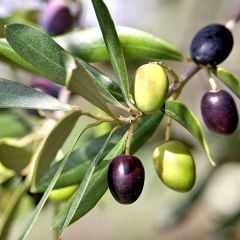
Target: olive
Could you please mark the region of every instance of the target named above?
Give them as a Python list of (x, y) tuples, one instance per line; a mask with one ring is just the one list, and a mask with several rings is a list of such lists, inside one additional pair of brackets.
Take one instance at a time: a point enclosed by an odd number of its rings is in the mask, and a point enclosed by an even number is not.
[(138, 109), (142, 112), (147, 114), (159, 111), (166, 98), (168, 91), (169, 84), (167, 75), (161, 66), (155, 63), (149, 63), (141, 66), (137, 69), (134, 82), (134, 96), (136, 105)]
[(210, 65), (214, 66), (222, 62), (227, 58), (231, 51), (233, 46), (233, 37), (231, 31), (223, 25), (219, 24), (210, 24), (201, 29), (199, 32), (197, 32), (192, 41), (190, 50), (190, 54), (193, 60), (198, 64), (206, 65)]
[(69, 8), (67, 5), (65, 0), (49, 0), (46, 5), (40, 17), (40, 25), (48, 34), (53, 35), (59, 35), (68, 32), (72, 28), (74, 21), (73, 22), (73, 17)]
[(49, 199), (53, 202), (57, 202), (66, 201), (75, 193), (79, 186), (77, 185), (71, 185), (73, 186), (63, 187), (65, 188), (56, 189), (52, 190), (49, 196)]
[(60, 87), (58, 85), (43, 77), (38, 76), (33, 79), (30, 85), (33, 88), (48, 94), (56, 98), (58, 98), (60, 91)]
[(144, 168), (141, 162), (137, 157), (128, 155), (119, 155), (112, 160), (109, 166), (108, 173), (108, 183), (109, 189), (113, 196), (119, 203), (126, 204), (130, 204), (137, 200), (141, 193), (144, 185), (144, 176), (145, 178)]
[(236, 105), (233, 98), (232, 97), (227, 91), (223, 90), (217, 90), (215, 91), (210, 91), (204, 94), (204, 95), (201, 100), (201, 111), (203, 119), (208, 128), (213, 131), (220, 134), (225, 134), (225, 135), (233, 133), (237, 128), (238, 124), (238, 114)]
[(182, 192), (186, 192), (192, 189), (193, 185), (194, 186), (196, 175), (195, 163), (192, 155), (187, 146), (183, 143), (179, 141), (173, 140), (175, 141), (170, 141), (163, 144), (156, 148), (153, 153), (153, 157), (155, 169), (158, 175), (165, 185), (172, 189), (176, 191)]

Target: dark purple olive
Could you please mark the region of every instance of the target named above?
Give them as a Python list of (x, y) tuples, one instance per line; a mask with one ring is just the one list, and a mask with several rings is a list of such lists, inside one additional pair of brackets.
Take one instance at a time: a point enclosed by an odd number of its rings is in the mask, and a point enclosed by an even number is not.
[(33, 79), (30, 85), (33, 88), (48, 94), (56, 98), (58, 98), (60, 91), (60, 87), (54, 83), (47, 79), (43, 77), (38, 76)]
[[(33, 79), (30, 85), (31, 87), (35, 89), (43, 92), (56, 98), (58, 98), (61, 88), (56, 84), (43, 77), (38, 76)], [(28, 109), (28, 112), (32, 115), (39, 117), (43, 117), (39, 114), (38, 110), (34, 109)]]
[(108, 171), (108, 185), (111, 192), (114, 198), (119, 202), (123, 204), (130, 204), (137, 200), (141, 193), (144, 185), (144, 179), (145, 177), (144, 168), (141, 162), (137, 157), (128, 155), (120, 155), (115, 157), (110, 164)]
[(227, 58), (231, 51), (233, 46), (233, 37), (231, 31), (223, 25), (219, 24), (210, 24), (200, 30), (194, 37), (192, 41), (190, 50), (190, 54), (192, 58), (197, 64), (208, 65), (212, 65), (214, 66), (222, 62)]
[(218, 90), (216, 91), (212, 91), (208, 92), (202, 97), (201, 104), (201, 110), (203, 118), (204, 121), (208, 128), (213, 131), (220, 134), (225, 134), (225, 135), (233, 133), (237, 128), (238, 124), (238, 114), (235, 102), (231, 95), (227, 92), (223, 90)]
[(49, 0), (46, 5), (45, 9), (44, 9), (40, 18), (40, 25), (48, 34), (53, 35), (59, 35), (67, 32), (71, 30), (72, 27), (74, 22), (73, 17), (71, 13), (69, 8), (64, 0)]

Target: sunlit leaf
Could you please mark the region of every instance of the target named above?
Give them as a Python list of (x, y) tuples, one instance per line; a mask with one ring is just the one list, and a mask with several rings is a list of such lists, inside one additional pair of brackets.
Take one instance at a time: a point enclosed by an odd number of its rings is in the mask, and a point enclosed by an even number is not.
[(52, 162), (54, 161), (57, 154), (59, 150), (62, 146), (71, 132), (78, 120), (82, 113), (78, 112), (72, 112), (64, 117), (54, 128), (47, 137), (42, 146), (36, 157), (34, 164), (34, 171), (32, 179), (33, 185), (34, 187), (36, 183), (40, 178), (46, 171)]
[[(181, 61), (184, 59), (181, 53), (173, 46), (169, 43), (162, 39), (149, 33), (132, 28), (120, 26), (116, 26), (118, 37), (126, 59), (129, 60), (136, 60), (155, 59)], [(101, 32), (98, 28), (89, 28), (89, 29), (78, 31), (74, 31), (64, 35), (56, 37), (55, 40), (65, 49), (75, 56), (80, 58), (88, 62), (96, 62), (109, 61), (109, 57)]]

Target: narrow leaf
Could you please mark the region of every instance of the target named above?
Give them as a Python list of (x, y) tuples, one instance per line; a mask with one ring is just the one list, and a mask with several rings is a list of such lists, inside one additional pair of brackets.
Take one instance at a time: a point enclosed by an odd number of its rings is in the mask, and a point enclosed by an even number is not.
[(234, 93), (235, 93), (238, 98), (240, 98), (240, 80), (230, 72), (227, 70), (221, 67), (217, 67), (217, 68), (214, 72), (214, 73), (219, 79), (220, 80)]
[[(91, 180), (80, 205), (73, 218), (71, 223), (76, 221), (83, 216), (94, 207), (106, 191), (108, 187), (107, 182), (107, 173), (109, 162), (117, 155), (121, 154), (125, 147), (125, 140), (126, 134), (125, 137), (115, 145), (101, 163), (101, 168), (93, 174), (92, 180)], [(149, 132), (153, 132), (161, 121), (164, 115), (161, 112), (154, 114), (143, 119), (136, 131), (136, 138), (134, 133), (134, 135), (131, 147), (135, 152), (139, 148), (138, 141)], [(53, 228), (58, 232), (62, 229), (64, 223), (69, 209), (72, 203), (73, 198), (71, 198), (60, 211), (58, 215), (57, 215), (53, 224)], [(141, 127), (143, 123), (146, 127)], [(145, 138), (145, 141), (149, 140)], [(144, 142), (140, 143), (144, 145)], [(148, 139), (150, 136), (148, 134)]]
[(75, 147), (78, 141), (81, 136), (88, 128), (86, 127), (78, 134), (72, 143), (72, 144), (73, 145), (69, 146), (69, 150), (68, 152), (59, 166), (49, 185), (48, 186), (47, 190), (45, 191), (43, 196), (35, 209), (32, 215), (19, 238), (19, 240), (25, 240), (28, 235), (30, 232), (39, 215), (49, 196), (61, 173), (65, 165), (66, 164), (71, 153)]
[(197, 118), (185, 105), (180, 102), (176, 101), (166, 101), (164, 111), (166, 115), (175, 120), (180, 124), (194, 136), (199, 142), (204, 149), (209, 160), (212, 165), (215, 166), (215, 163), (211, 156), (210, 151), (201, 127), (200, 123)]
[(96, 15), (99, 23), (109, 56), (111, 62), (116, 76), (124, 96), (126, 102), (131, 105), (132, 101), (133, 101), (132, 97), (129, 92), (129, 88), (128, 75), (125, 61), (122, 49), (121, 48), (117, 33), (112, 19), (108, 10), (106, 6), (102, 0), (92, 0)]
[(20, 108), (35, 109), (52, 110), (56, 110), (67, 111), (71, 110), (70, 106), (66, 104), (61, 102), (55, 98), (42, 92), (26, 86), (22, 84), (12, 81), (4, 79), (0, 79), (0, 108)]
[(36, 183), (46, 171), (51, 164), (55, 159), (56, 156), (58, 152), (76, 124), (81, 114), (80, 112), (72, 112), (64, 117), (54, 128), (51, 132), (47, 137), (42, 146), (40, 151), (39, 151), (34, 163), (34, 167), (32, 181), (33, 187), (34, 187)]
[[(83, 143), (79, 149), (77, 149), (70, 155), (69, 160), (64, 169), (60, 177), (55, 186), (56, 188), (60, 188), (65, 187), (70, 185), (79, 184), (81, 181), (86, 171), (89, 167), (91, 163), (91, 159), (95, 157), (100, 150), (107, 138), (107, 135), (91, 140), (85, 144)], [(45, 191), (51, 180), (58, 168), (62, 160), (60, 160), (52, 165), (46, 172), (42, 178), (37, 182), (36, 189), (39, 193)], [(112, 137), (103, 155), (104, 158), (110, 150), (119, 142), (126, 131), (126, 127), (123, 127), (117, 131)], [(102, 165), (100, 164), (96, 169), (101, 169)]]
[(24, 59), (42, 72), (46, 76), (51, 80), (63, 85), (65, 84), (65, 80), (68, 78), (72, 69), (71, 70), (70, 64), (74, 65), (73, 61), (55, 41), (49, 36), (45, 33), (39, 30), (29, 26), (21, 24), (11, 24), (6, 26), (5, 32), (7, 41), (14, 50), (19, 55)]
[[(71, 223), (74, 216), (79, 206), (82, 202), (82, 200), (89, 185), (92, 178), (92, 176), (95, 170), (97, 165), (99, 164), (102, 159), (102, 154), (103, 156), (104, 151), (108, 144), (110, 140), (114, 130), (110, 133), (110, 134), (100, 150), (91, 163), (90, 166), (86, 172), (86, 173), (84, 176), (79, 188), (78, 189), (74, 194), (72, 203), (67, 215), (63, 226), (62, 231)], [(126, 140), (125, 137), (124, 140)]]
[[(185, 59), (180, 52), (173, 46), (169, 43), (162, 39), (149, 33), (132, 28), (120, 26), (117, 26), (116, 28), (119, 40), (124, 53), (124, 55), (127, 60), (137, 60), (156, 59), (167, 60), (182, 61)], [(109, 61), (109, 57), (101, 32), (98, 28), (91, 28), (79, 31), (74, 31), (67, 34), (62, 35), (55, 38), (56, 42), (69, 52), (75, 56), (80, 58), (88, 62), (96, 62)], [(0, 46), (0, 53), (1, 51), (1, 44)]]

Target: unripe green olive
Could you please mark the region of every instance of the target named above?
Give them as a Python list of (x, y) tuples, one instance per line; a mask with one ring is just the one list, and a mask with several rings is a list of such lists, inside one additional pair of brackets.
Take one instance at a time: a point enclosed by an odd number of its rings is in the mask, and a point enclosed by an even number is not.
[(153, 156), (154, 164), (156, 171), (158, 175), (165, 185), (174, 190), (181, 192), (186, 192), (190, 190), (194, 186), (196, 175), (195, 163), (193, 157), (191, 153), (186, 145), (179, 141), (173, 140), (175, 141), (170, 141), (163, 144), (158, 147), (154, 150)]
[(79, 186), (77, 185), (74, 185), (70, 186), (58, 189), (52, 190), (49, 196), (49, 199), (53, 202), (59, 202), (68, 200), (75, 192)]
[(134, 96), (137, 108), (142, 112), (147, 114), (152, 113), (158, 111), (164, 102), (166, 98), (168, 90), (169, 85), (168, 78), (165, 72), (161, 66), (155, 63), (149, 63), (141, 66), (137, 69), (134, 84)]

